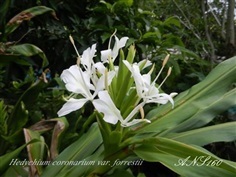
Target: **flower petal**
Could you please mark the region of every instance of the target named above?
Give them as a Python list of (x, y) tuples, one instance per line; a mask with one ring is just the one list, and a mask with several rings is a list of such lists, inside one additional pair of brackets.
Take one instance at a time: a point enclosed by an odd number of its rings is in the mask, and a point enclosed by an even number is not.
[(64, 70), (61, 75), (61, 79), (65, 82), (66, 85), (64, 86), (66, 87), (68, 91), (70, 91), (74, 93), (82, 94), (85, 98), (91, 97), (91, 93), (90, 93), (89, 89), (94, 89), (94, 87), (91, 83), (90, 85), (90, 78), (88, 74), (88, 73), (83, 72), (77, 65), (73, 65), (68, 69)]
[(113, 62), (115, 60), (118, 55), (119, 49), (120, 49), (125, 46), (126, 43), (129, 38), (127, 37), (123, 37), (119, 40), (115, 35), (115, 39), (116, 41), (112, 51), (112, 56)]
[(111, 56), (111, 52), (112, 53), (111, 49), (109, 49), (101, 51), (101, 60), (103, 63), (107, 63), (108, 62), (108, 58), (112, 57)]
[(97, 70), (100, 74), (105, 74), (105, 72), (106, 68), (102, 62), (98, 62), (93, 65)]
[(90, 70), (91, 68), (91, 66), (93, 62), (93, 57), (95, 56), (96, 50), (96, 44), (93, 44), (91, 48), (90, 47), (85, 50), (82, 55), (81, 60), (81, 64), (86, 66), (86, 69)]
[(125, 119), (124, 121), (124, 125), (125, 123), (129, 123), (127, 122), (132, 119), (135, 115), (135, 114), (139, 112), (140, 108), (144, 106), (146, 104), (143, 102), (141, 103), (134, 108)]
[(57, 113), (59, 117), (66, 115), (81, 108), (88, 100), (89, 99), (81, 98), (83, 99), (78, 99), (70, 98)]
[(131, 72), (135, 82), (137, 93), (140, 98), (143, 98), (144, 97), (143, 92), (147, 92), (149, 90), (147, 90), (150, 84), (150, 80), (151, 78), (150, 74), (141, 75), (139, 67), (137, 63), (135, 63), (131, 65), (128, 61), (124, 60), (123, 61), (123, 62), (127, 67), (130, 71)]
[(104, 115), (104, 121), (109, 122), (107, 123), (115, 124), (119, 121), (123, 122), (123, 118), (121, 117), (120, 112), (116, 107), (112, 100), (111, 99), (107, 91), (100, 91), (98, 94), (99, 99), (94, 100), (93, 103), (94, 106), (98, 111), (103, 113)]
[(150, 61), (146, 59), (143, 60), (138, 63), (139, 67), (141, 67), (141, 70), (145, 69), (147, 67), (152, 65), (151, 61)]
[(148, 103), (153, 103), (166, 104), (169, 100), (172, 105), (172, 108), (174, 106), (174, 102), (172, 97), (169, 95), (164, 93), (160, 93), (159, 95), (158, 93), (158, 96), (150, 98), (149, 99), (147, 102)]
[(147, 119), (133, 119), (132, 121), (127, 123), (121, 124), (121, 126), (126, 127), (132, 126), (139, 123), (144, 122), (151, 123), (151, 121)]

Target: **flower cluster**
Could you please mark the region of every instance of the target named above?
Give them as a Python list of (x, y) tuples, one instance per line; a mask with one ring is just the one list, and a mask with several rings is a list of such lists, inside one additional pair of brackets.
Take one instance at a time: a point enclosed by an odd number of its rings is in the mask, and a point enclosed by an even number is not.
[[(174, 104), (172, 97), (176, 95), (176, 93), (172, 93), (169, 95), (164, 93), (160, 93), (159, 90), (162, 84), (156, 87), (155, 83), (167, 61), (168, 57), (164, 60), (162, 68), (152, 83), (151, 78), (152, 69), (146, 74), (141, 74), (141, 70), (153, 64), (148, 60), (144, 60), (138, 63), (131, 63), (127, 60), (124, 59), (120, 60), (131, 74), (134, 83), (125, 95), (128, 95), (131, 89), (136, 90), (136, 94), (138, 98), (132, 106), (133, 109), (124, 117), (121, 112), (117, 107), (114, 100), (111, 96), (109, 88), (112, 82), (116, 82), (117, 76), (119, 72), (119, 66), (114, 66), (114, 62), (117, 58), (120, 49), (124, 47), (129, 37), (123, 37), (119, 40), (116, 35), (111, 35), (108, 49), (101, 51), (101, 61), (95, 63), (94, 59), (96, 55), (96, 44), (94, 44), (83, 52), (82, 56), (80, 56), (76, 48), (72, 36), (70, 39), (78, 55), (77, 64), (72, 66), (68, 69), (64, 70), (61, 75), (61, 79), (64, 81), (66, 89), (72, 93), (66, 101), (67, 101), (58, 112), (58, 116), (64, 116), (83, 107), (86, 102), (90, 101), (98, 112), (103, 113), (104, 117), (103, 118), (105, 122), (112, 124), (116, 124), (120, 121), (121, 126), (126, 127), (134, 125), (140, 122), (146, 122), (150, 123), (150, 120), (144, 119), (144, 113), (143, 108), (146, 103), (154, 103), (165, 104), (169, 101), (173, 106)], [(115, 39), (115, 43), (112, 49), (109, 47), (113, 36)], [(141, 119), (133, 119), (140, 111)], [(166, 78), (167, 78), (171, 71), (170, 69)]]

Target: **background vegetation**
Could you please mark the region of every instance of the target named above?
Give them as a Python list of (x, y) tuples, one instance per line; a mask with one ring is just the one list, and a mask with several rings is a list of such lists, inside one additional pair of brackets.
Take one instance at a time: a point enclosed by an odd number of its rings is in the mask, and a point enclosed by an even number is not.
[[(167, 53), (172, 53), (168, 65), (173, 67), (172, 74), (163, 87), (166, 92), (180, 92), (185, 90), (204, 79), (207, 74), (217, 65), (223, 61), (236, 55), (235, 18), (234, 19), (235, 5), (235, 0), (222, 1), (192, 0), (188, 1), (182, 0), (82, 0), (39, 0), (35, 1), (29, 0), (9, 0), (0, 2), (0, 102), (0, 134), (0, 156), (12, 151), (25, 143), (23, 128), (35, 126), (31, 129), (43, 127), (42, 132), (48, 130), (53, 131), (60, 121), (67, 125), (63, 120), (47, 122), (47, 128), (37, 122), (57, 117), (56, 113), (64, 102), (62, 97), (66, 92), (59, 76), (63, 69), (67, 68), (76, 62), (76, 54), (69, 40), (69, 35), (73, 36), (80, 53), (96, 42), (99, 50), (107, 48), (110, 35), (116, 30), (119, 37), (126, 36), (130, 37), (127, 46), (134, 42), (137, 52), (136, 62), (146, 57), (156, 64), (156, 73), (160, 69), (162, 60)], [(90, 114), (89, 105), (87, 109), (67, 116), (70, 127), (66, 132), (61, 144), (54, 152), (56, 153), (61, 151), (81, 135), (89, 126), (82, 124), (83, 118)], [(235, 142), (229, 143), (215, 143), (205, 147), (220, 157), (235, 161)], [(208, 124), (218, 124), (235, 120), (236, 114), (235, 107), (225, 111)], [(149, 174), (148, 168), (153, 165), (146, 163), (141, 170), (148, 176), (157, 176), (157, 174)], [(52, 135), (48, 133), (45, 137), (45, 141), (50, 144), (51, 136), (59, 136), (60, 133)], [(26, 152), (21, 154), (21, 158), (26, 157)], [(164, 170), (158, 175), (169, 173)], [(41, 6), (35, 9), (31, 8), (36, 6)], [(166, 77), (164, 73), (160, 79)], [(160, 165), (160, 169), (165, 168)]]

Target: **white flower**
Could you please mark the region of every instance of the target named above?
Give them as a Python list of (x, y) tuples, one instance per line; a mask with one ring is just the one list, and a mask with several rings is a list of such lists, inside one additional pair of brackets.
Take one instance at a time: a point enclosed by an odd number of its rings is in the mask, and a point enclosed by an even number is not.
[(61, 79), (64, 81), (66, 89), (71, 92), (83, 95), (86, 98), (91, 99), (92, 97), (92, 93), (91, 95), (90, 90), (95, 90), (95, 86), (90, 83), (90, 76), (88, 72), (84, 71), (82, 71), (80, 67), (76, 65), (72, 65), (69, 69), (64, 70), (61, 75)]
[(117, 38), (119, 37), (114, 36), (115, 38), (115, 43), (113, 49), (111, 50), (109, 46), (109, 49), (101, 51), (101, 59), (103, 62), (104, 63), (108, 62), (109, 59), (112, 59), (113, 63), (118, 55), (119, 51), (119, 49), (120, 49), (124, 47), (126, 43), (129, 38), (127, 37), (123, 37), (120, 39)]
[(74, 65), (69, 68), (69, 69), (64, 70), (61, 75), (61, 79), (64, 81), (66, 89), (71, 92), (78, 94), (80, 94), (85, 98), (79, 99), (70, 98), (63, 106), (58, 112), (59, 117), (60, 116), (63, 116), (70, 113), (71, 112), (79, 109), (89, 100), (91, 100), (95, 97), (91, 94), (90, 90), (95, 90), (95, 86), (90, 83), (90, 77), (88, 73), (81, 70), (81, 68), (76, 65)]
[(118, 121), (120, 121), (121, 125), (124, 127), (126, 127), (134, 125), (140, 122), (146, 122), (150, 123), (150, 121), (146, 119), (135, 119), (131, 120), (138, 112), (143, 105), (143, 103), (136, 106), (130, 114), (124, 119), (123, 118), (121, 115), (120, 111), (118, 110), (110, 97), (109, 93), (105, 90), (106, 91), (100, 91), (98, 94), (99, 99), (95, 99), (93, 102), (94, 107), (100, 112), (102, 112), (104, 115), (104, 121), (113, 124), (117, 124)]
[(151, 77), (150, 73), (142, 75), (141, 76), (139, 65), (140, 64), (134, 63), (131, 65), (128, 61), (124, 60), (123, 61), (123, 62), (131, 72), (134, 79), (137, 92), (138, 96), (146, 103), (153, 103), (166, 104), (169, 100), (173, 106), (174, 105), (174, 101), (173, 101), (172, 97), (176, 95), (176, 93), (171, 93), (170, 95), (163, 93), (159, 93), (159, 89), (155, 86), (155, 83), (151, 82)]
[(80, 59), (82, 61), (80, 61), (81, 63), (88, 72), (91, 73), (92, 71), (92, 67), (94, 63), (93, 59), (95, 55), (96, 51), (96, 44), (93, 44), (91, 48), (87, 48), (84, 52), (83, 50), (83, 53)]
[(81, 66), (75, 65), (71, 66), (70, 68), (63, 71), (61, 75), (61, 78), (65, 84), (66, 89), (76, 95), (80, 94), (84, 97), (79, 99), (72, 98), (68, 99), (66, 103), (63, 106), (58, 112), (58, 116), (63, 116), (70, 113), (71, 112), (80, 109), (87, 101), (91, 101), (95, 98), (99, 91), (104, 90), (106, 86), (105, 83), (110, 84), (112, 80), (115, 75), (115, 71), (106, 72), (106, 68), (105, 67), (101, 62), (97, 63), (94, 64), (93, 57), (95, 56), (96, 48), (95, 50), (96, 45), (95, 44), (90, 48), (86, 49), (83, 53), (81, 58), (79, 58), (79, 65), (80, 63), (84, 66), (84, 71), (79, 67)]

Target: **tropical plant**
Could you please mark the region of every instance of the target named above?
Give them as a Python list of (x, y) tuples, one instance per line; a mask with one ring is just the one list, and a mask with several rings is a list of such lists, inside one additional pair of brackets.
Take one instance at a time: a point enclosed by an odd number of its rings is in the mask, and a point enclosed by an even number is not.
[[(67, 176), (135, 176), (142, 177), (149, 174), (142, 174), (139, 167), (144, 161), (161, 163), (179, 176), (207, 176), (211, 177), (224, 176), (233, 176), (235, 172), (235, 162), (230, 161), (231, 157), (223, 159), (218, 153), (207, 151), (218, 142), (235, 144), (235, 122), (219, 123), (217, 116), (232, 106), (236, 104), (235, 90), (236, 58), (231, 58), (215, 67), (205, 79), (205, 74), (211, 70), (208, 63), (183, 46), (187, 46), (198, 54), (205, 53), (208, 48), (204, 34), (204, 25), (215, 26), (209, 14), (205, 14), (208, 21), (199, 21), (197, 17), (201, 14), (201, 8), (199, 4), (195, 6), (195, 2), (186, 3), (177, 1), (131, 1), (117, 0), (95, 1), (73, 1), (55, 0), (33, 2), (26, 0), (27, 7), (22, 5), (20, 1), (7, 1), (1, 2), (0, 33), (0, 100), (0, 176), (6, 177), (13, 176)], [(58, 12), (59, 21), (37, 16), (49, 12), (55, 13), (52, 9), (44, 6), (38, 6), (24, 10), (7, 22), (16, 10), (37, 5), (48, 5)], [(58, 72), (73, 63), (71, 67), (63, 71), (60, 78), (49, 75), (49, 69), (44, 69), (48, 62), (53, 74)], [(120, 39), (114, 34), (110, 38), (110, 33), (116, 29), (119, 34), (129, 36)], [(74, 35), (75, 41), (70, 37), (76, 52), (72, 52), (72, 46), (67, 38), (70, 34)], [(182, 92), (175, 98), (176, 93), (166, 94), (161, 90)], [(218, 50), (219, 40), (212, 41)], [(73, 59), (74, 54), (78, 54), (76, 65)], [(216, 36), (218, 27), (212, 31)], [(91, 43), (96, 43), (90, 48), (86, 49)], [(103, 50), (105, 44), (109, 46), (107, 50)], [(189, 89), (190, 85), (200, 82)], [(147, 57), (152, 60), (142, 60)], [(201, 39), (196, 41), (199, 34)], [(125, 45), (127, 49), (121, 50)], [(217, 4), (213, 1), (210, 5)], [(78, 52), (75, 45), (79, 46)]]
[[(119, 39), (115, 37), (116, 41), (113, 48), (109, 48), (101, 52), (101, 62), (94, 62), (93, 60), (96, 50), (94, 45), (83, 52), (83, 56), (78, 54), (77, 64), (64, 71), (61, 76), (67, 89), (73, 93), (58, 113), (61, 117), (83, 107), (92, 102), (96, 110), (92, 112), (82, 126), (80, 137), (61, 151), (58, 151), (58, 140), (63, 136), (63, 132), (68, 125), (64, 117), (36, 123), (36, 125), (24, 130), (25, 139), (27, 144), (8, 154), (1, 156), (2, 161), (1, 172), (5, 172), (4, 176), (10, 176), (15, 170), (19, 174), (27, 174), (19, 164), (24, 162), (11, 161), (17, 158), (18, 153), (26, 146), (28, 150), (28, 160), (38, 162), (29, 166), (31, 176), (86, 176), (115, 176), (120, 175), (133, 176), (128, 169), (132, 165), (140, 165), (142, 161), (159, 162), (166, 166), (181, 176), (222, 176), (233, 177), (235, 173), (235, 162), (220, 158), (201, 147), (210, 143), (222, 141), (227, 142), (236, 140), (234, 122), (227, 123), (211, 126), (206, 126), (218, 114), (235, 104), (236, 89), (232, 86), (235, 82), (236, 58), (231, 58), (220, 64), (201, 82), (176, 97), (173, 102), (172, 98), (175, 94), (167, 94), (159, 92), (162, 82), (159, 86), (155, 84), (156, 78), (152, 83), (150, 79), (153, 66), (146, 75), (142, 73), (151, 65), (147, 59), (137, 63), (133, 62), (135, 54), (134, 45), (130, 46), (127, 55), (120, 49), (119, 66), (114, 65), (114, 61), (118, 59), (118, 50), (123, 47), (126, 42), (126, 37)], [(45, 141), (42, 133), (54, 128), (52, 142), (48, 153), (51, 160), (45, 161), (44, 150)], [(150, 103), (164, 104), (155, 108), (155, 105), (145, 117), (146, 106)], [(163, 69), (168, 59), (168, 55), (163, 61)], [(170, 73), (171, 69), (168, 70), (167, 78)], [(37, 142), (30, 142), (36, 138)], [(169, 101), (173, 104), (165, 104)], [(50, 126), (51, 122), (57, 122)], [(45, 169), (41, 165), (46, 165)], [(8, 164), (12, 165), (9, 169)]]

